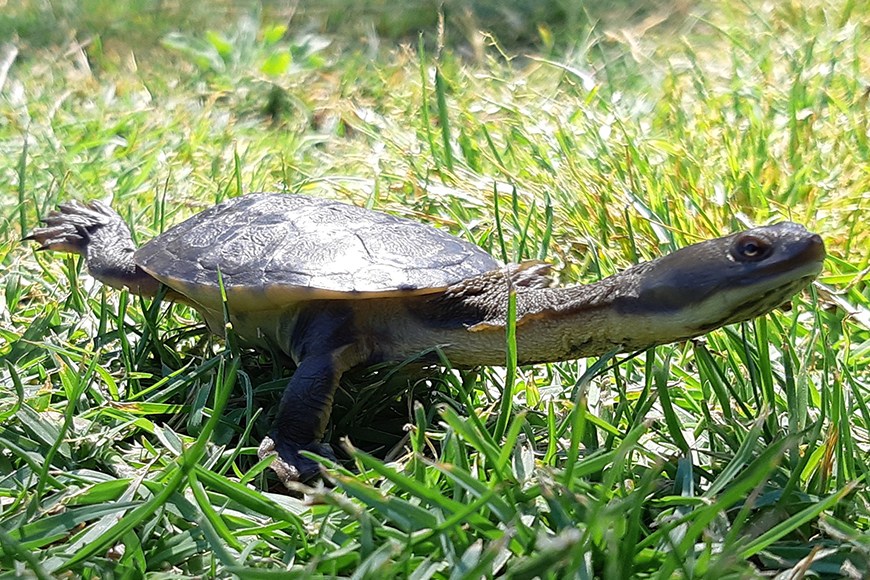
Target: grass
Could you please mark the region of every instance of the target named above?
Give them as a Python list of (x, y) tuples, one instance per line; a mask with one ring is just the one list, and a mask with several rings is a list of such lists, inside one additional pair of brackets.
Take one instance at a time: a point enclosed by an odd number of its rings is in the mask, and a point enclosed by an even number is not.
[[(117, 21), (100, 20), (99, 3), (28, 2), (4, 9), (0, 29), (16, 32), (18, 53), (0, 93), (0, 314), (0, 568), (6, 576), (164, 576), (477, 578), (755, 577), (761, 575), (864, 577), (870, 573), (870, 495), (867, 487), (870, 378), (870, 230), (867, 226), (869, 21), (866, 1), (700, 4), (690, 10), (660, 2), (599, 17), (585, 13), (523, 29), (531, 44), (502, 44), (498, 32), (475, 54), (478, 36), (448, 19), (448, 43), (440, 48), (436, 30), (376, 38), (396, 23), (350, 17), (345, 29), (311, 15), (240, 9), (116, 3)], [(35, 253), (18, 239), (60, 200), (110, 198), (142, 241), (227, 196), (257, 189), (333, 197), (431, 223), (474, 241), (505, 260), (545, 259), (554, 263), (560, 282), (590, 281), (689, 243), (754, 224), (792, 218), (824, 236), (830, 256), (818, 284), (794, 300), (793, 309), (644, 354), (460, 374), (438, 370), (421, 382), (399, 366), (355, 372), (342, 383), (331, 430), (333, 441), (349, 437), (345, 463), (329, 468), (334, 487), (311, 489), (306, 496), (282, 494), (255, 453), (290, 371), (278, 356), (246, 352), (209, 336), (193, 311), (106, 290), (87, 277), (80, 259)]]

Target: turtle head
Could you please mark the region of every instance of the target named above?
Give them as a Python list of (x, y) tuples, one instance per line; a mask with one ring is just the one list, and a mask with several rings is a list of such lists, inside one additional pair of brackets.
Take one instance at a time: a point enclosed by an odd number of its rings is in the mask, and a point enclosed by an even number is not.
[(631, 283), (632, 291), (615, 301), (616, 308), (628, 314), (642, 315), (659, 319), (664, 325), (676, 325), (686, 337), (698, 335), (723, 325), (740, 322), (765, 314), (788, 300), (811, 283), (821, 271), (826, 254), (823, 239), (797, 223), (782, 222), (774, 225), (759, 227), (689, 246), (670, 254), (627, 270), (624, 274), (632, 277)]

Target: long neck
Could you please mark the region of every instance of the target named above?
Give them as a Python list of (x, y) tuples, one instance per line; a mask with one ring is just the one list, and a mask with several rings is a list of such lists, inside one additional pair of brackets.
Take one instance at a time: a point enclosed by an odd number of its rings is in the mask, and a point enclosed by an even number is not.
[[(643, 306), (648, 297), (640, 297), (641, 280), (650, 266), (643, 264), (595, 283), (561, 288), (543, 287), (543, 278), (532, 273), (528, 278), (513, 277), (513, 286), (516, 291), (517, 350), (519, 364), (560, 361), (603, 354), (613, 350), (625, 352), (688, 338), (705, 332), (709, 328), (692, 325), (692, 320), (675, 311), (672, 304), (663, 304), (654, 308)], [(461, 323), (463, 328), (461, 340), (447, 340), (455, 346), (447, 349), (451, 361), (457, 364), (503, 364), (505, 355), (505, 329), (508, 317), (509, 278), (492, 273), (480, 277), (476, 283), (454, 289), (432, 303), (436, 308), (425, 313), (430, 320), (449, 320)]]
[[(434, 295), (423, 295), (407, 302), (412, 316), (394, 338), (393, 354), (410, 355), (435, 345), (443, 345), (444, 354), (457, 366), (496, 365), (503, 363), (510, 290), (516, 290), (517, 361), (524, 364), (574, 359), (614, 351), (630, 351), (691, 338), (728, 324), (744, 321), (765, 314), (807, 286), (819, 274), (825, 255), (822, 239), (797, 225), (786, 223), (705, 241), (638, 265), (593, 284), (549, 289), (548, 266), (528, 261), (468, 278)], [(391, 317), (388, 327), (402, 326)], [(373, 328), (380, 333), (384, 325)]]
[[(556, 288), (541, 287), (549, 280), (533, 271), (525, 277), (514, 275), (511, 284), (516, 291), (518, 363), (527, 364), (565, 360), (603, 354), (613, 350), (627, 351), (684, 338), (686, 334), (667, 328), (655, 316), (634, 314), (624, 308), (636, 292), (636, 270), (630, 270), (593, 284)], [(508, 316), (509, 277), (494, 271), (452, 288), (442, 296), (426, 302), (426, 306), (417, 310), (419, 318), (444, 335), (433, 342), (451, 345), (444, 349), (453, 364), (460, 366), (504, 364), (505, 355), (505, 332)]]
[(594, 284), (563, 288), (521, 289), (517, 290), (517, 346), (519, 362), (523, 364), (567, 360), (604, 354), (613, 350), (621, 352), (648, 348), (653, 345), (671, 342), (687, 337), (687, 332), (657, 315), (648, 313), (635, 313), (623, 306), (631, 303), (634, 287), (631, 280), (619, 275)]

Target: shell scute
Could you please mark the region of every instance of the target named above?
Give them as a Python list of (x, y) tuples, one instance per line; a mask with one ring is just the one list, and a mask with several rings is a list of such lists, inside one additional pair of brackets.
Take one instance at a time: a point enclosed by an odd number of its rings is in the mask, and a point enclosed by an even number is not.
[(498, 268), (498, 263), (481, 248), (430, 226), (379, 212), (337, 202), (298, 195), (250, 194), (228, 200), (188, 219), (151, 241), (136, 252), (135, 259), (142, 268), (169, 286), (204, 305), (219, 303), (218, 270), (221, 275), (229, 297), (250, 308), (262, 308), (317, 298), (352, 298), (434, 292), (467, 278)]

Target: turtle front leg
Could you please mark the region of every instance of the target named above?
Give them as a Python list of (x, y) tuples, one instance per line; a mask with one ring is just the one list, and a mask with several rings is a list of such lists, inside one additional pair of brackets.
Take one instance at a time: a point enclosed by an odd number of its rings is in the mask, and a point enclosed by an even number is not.
[(311, 480), (319, 474), (319, 464), (300, 455), (300, 451), (308, 451), (335, 460), (331, 446), (321, 441), (326, 429), (331, 412), (334, 394), (342, 374), (347, 370), (365, 361), (367, 356), (357, 344), (349, 344), (322, 354), (307, 356), (301, 360), (285, 391), (270, 435), (264, 439), (258, 450), (258, 456), (262, 459), (273, 454), (277, 455), (271, 466), (283, 483)]

